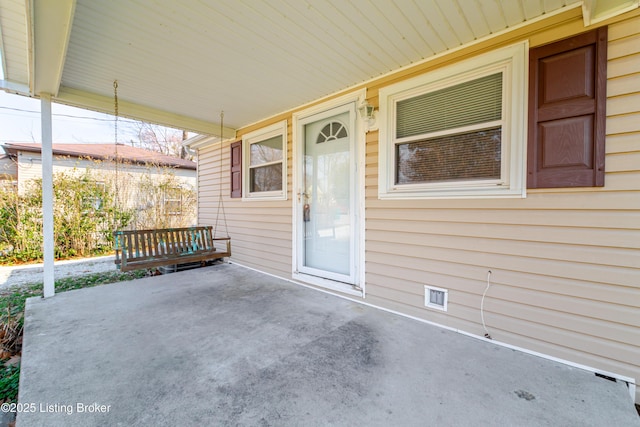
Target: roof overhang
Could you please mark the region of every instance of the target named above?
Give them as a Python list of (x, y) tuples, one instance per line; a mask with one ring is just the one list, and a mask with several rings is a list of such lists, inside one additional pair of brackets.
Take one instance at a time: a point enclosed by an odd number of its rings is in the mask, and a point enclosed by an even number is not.
[(194, 150), (218, 143), (225, 140), (219, 137), (207, 135), (197, 135), (190, 138), (184, 141), (183, 141), (182, 145), (189, 148)]
[(220, 111), (226, 112), (222, 139), (233, 138), (236, 130), (382, 76), (539, 19), (568, 11), (580, 10), (586, 27), (637, 8), (640, 0), (522, 0), (515, 2), (497, 2), (493, 0), (431, 0), (419, 2), (377, 2), (369, 0), (322, 1), (311, 4), (281, 0), (262, 2), (247, 0), (196, 2), (185, 0), (110, 0), (0, 0), (0, 41), (4, 79), (0, 81), (0, 89), (33, 97), (49, 93), (55, 102), (113, 114), (115, 110), (113, 82), (118, 81), (118, 111), (121, 116), (220, 137)]
[[(52, 154), (67, 157), (83, 159), (102, 160), (112, 160), (116, 158), (127, 163), (147, 165), (155, 165), (180, 169), (196, 170), (197, 166), (195, 162), (189, 160), (181, 159), (155, 152), (129, 146), (118, 144), (118, 149), (112, 144), (52, 144)], [(14, 158), (18, 157), (20, 153), (42, 153), (42, 148), (41, 144), (35, 143), (5, 143), (2, 147), (7, 155)]]

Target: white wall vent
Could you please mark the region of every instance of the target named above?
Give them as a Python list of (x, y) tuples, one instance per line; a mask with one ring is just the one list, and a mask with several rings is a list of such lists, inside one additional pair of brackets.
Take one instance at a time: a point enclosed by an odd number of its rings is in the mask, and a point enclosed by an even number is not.
[(429, 308), (436, 309), (442, 311), (447, 311), (448, 295), (448, 290), (427, 285), (424, 286), (425, 292), (425, 306)]

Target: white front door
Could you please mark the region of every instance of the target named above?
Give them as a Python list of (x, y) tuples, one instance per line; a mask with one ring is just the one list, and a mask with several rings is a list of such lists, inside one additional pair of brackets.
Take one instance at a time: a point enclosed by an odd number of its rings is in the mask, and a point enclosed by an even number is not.
[(298, 152), (300, 153), (296, 217), (297, 229), (297, 272), (352, 285), (356, 284), (356, 273), (357, 211), (356, 160), (354, 131), (355, 127), (355, 105), (351, 103), (300, 119), (298, 126), (299, 143)]

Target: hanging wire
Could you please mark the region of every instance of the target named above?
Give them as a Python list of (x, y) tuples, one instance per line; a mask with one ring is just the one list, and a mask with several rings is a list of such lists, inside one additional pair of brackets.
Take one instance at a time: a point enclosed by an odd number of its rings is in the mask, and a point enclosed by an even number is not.
[[(118, 171), (118, 119), (119, 115), (118, 96), (117, 89), (118, 91), (118, 83), (115, 79), (113, 83), (114, 93), (114, 109), (115, 123), (114, 127), (115, 167), (115, 196), (116, 208), (119, 208), (119, 185), (118, 180), (119, 176)], [(117, 215), (117, 212), (114, 212), (114, 215)], [(119, 229), (119, 224), (115, 224), (118, 226)]]
[(228, 237), (228, 231), (226, 215), (224, 205), (224, 200), (222, 194), (222, 171), (223, 139), (223, 131), (224, 115), (224, 111), (221, 111), (220, 116), (220, 145), (219, 154), (220, 158), (219, 169), (220, 173), (219, 178), (219, 182), (218, 207), (216, 215), (216, 219), (214, 229), (214, 239), (218, 231), (218, 223), (220, 215), (220, 211), (222, 211), (223, 220), (225, 229), (226, 237)]

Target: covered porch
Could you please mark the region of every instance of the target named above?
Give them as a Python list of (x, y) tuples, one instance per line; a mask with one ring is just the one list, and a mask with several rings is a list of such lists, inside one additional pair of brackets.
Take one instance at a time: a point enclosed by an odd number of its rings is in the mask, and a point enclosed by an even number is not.
[[(203, 135), (216, 135), (218, 142), (235, 138), (237, 131), (304, 105), (312, 104), (348, 89), (364, 89), (374, 79), (473, 45), (498, 43), (502, 35), (528, 26), (545, 27), (547, 20), (560, 21), (579, 13), (586, 28), (638, 8), (639, 0), (528, 0), (520, 2), (462, 1), (389, 2), (370, 0), (328, 1), (309, 3), (282, 0), (265, 2), (241, 1), (195, 2), (173, 0), (96, 2), (89, 0), (0, 0), (0, 90), (41, 99), (44, 254), (44, 296), (54, 296), (53, 256), (52, 123), (51, 102), (55, 102), (196, 132)], [(377, 104), (376, 94), (366, 96)], [(118, 143), (116, 120), (114, 142)]]
[(640, 425), (625, 384), (597, 377), (593, 373), (450, 331), (302, 286), (232, 264), (221, 265), (59, 294), (56, 298), (29, 300), (27, 305), (20, 396), (21, 405), (32, 404), (34, 410), (18, 414), (18, 426), (155, 425), (461, 425), (626, 425)]

